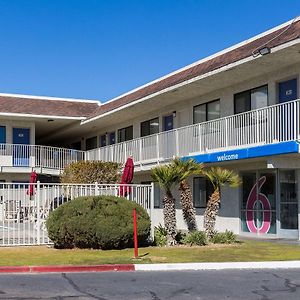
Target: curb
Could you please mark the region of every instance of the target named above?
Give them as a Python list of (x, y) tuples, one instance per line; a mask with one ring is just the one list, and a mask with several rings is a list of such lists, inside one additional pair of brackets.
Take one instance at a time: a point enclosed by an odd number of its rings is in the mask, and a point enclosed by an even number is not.
[(259, 269), (300, 269), (300, 261), (271, 261), (269, 262), (236, 262), (214, 263), (195, 263), (151, 264), (117, 264), (95, 265), (91, 266), (83, 265), (69, 265), (47, 266), (6, 266), (0, 267), (0, 274), (11, 273), (58, 273), (81, 272), (120, 272), (143, 271), (176, 271), (191, 270), (189, 271), (198, 270), (232, 270), (236, 269), (240, 270)]
[(14, 266), (12, 267), (8, 266), (0, 267), (0, 273), (50, 273), (85, 272), (99, 272), (116, 271), (120, 271), (124, 272), (129, 271), (135, 271), (135, 268), (133, 264), (109, 264), (105, 265), (95, 265), (91, 266), (73, 265), (67, 266), (69, 265), (47, 266)]
[(235, 262), (213, 263), (185, 263), (163, 264), (135, 264), (135, 271), (154, 271), (191, 270), (216, 270), (251, 269), (300, 269), (300, 261), (272, 261), (268, 262)]

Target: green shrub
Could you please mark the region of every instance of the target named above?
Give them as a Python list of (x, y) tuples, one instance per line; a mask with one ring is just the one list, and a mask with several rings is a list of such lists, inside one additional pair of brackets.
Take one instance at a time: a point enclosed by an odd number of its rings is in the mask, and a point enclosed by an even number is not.
[(56, 248), (71, 248), (75, 247), (82, 248), (111, 249), (119, 249), (133, 246), (133, 222), (132, 211), (135, 207), (137, 212), (138, 236), (139, 246), (147, 244), (150, 232), (150, 219), (145, 209), (136, 203), (123, 198), (111, 196), (92, 196), (90, 197), (80, 197), (75, 199), (60, 206), (49, 214), (46, 224), (48, 231), (49, 238), (53, 241)]
[(207, 245), (208, 243), (207, 237), (205, 232), (201, 231), (194, 231), (190, 233), (189, 233), (184, 237), (183, 242), (185, 244), (187, 244), (191, 246), (193, 245), (204, 246), (202, 245)]
[(96, 182), (101, 183), (115, 183), (120, 181), (120, 172), (121, 164), (113, 162), (95, 161), (79, 161), (70, 164), (64, 168), (64, 170), (60, 178), (61, 183), (92, 184)]
[(160, 224), (158, 226), (154, 227), (154, 243), (156, 246), (160, 246), (160, 247), (168, 245), (167, 244), (167, 232), (165, 228)]
[[(154, 227), (154, 245), (162, 247), (167, 245), (167, 231), (160, 223), (158, 226)], [(180, 244), (182, 244), (185, 237), (185, 233), (183, 233), (180, 231), (178, 231), (175, 237), (176, 242)]]
[(231, 231), (227, 230), (224, 232), (219, 232), (215, 231), (213, 234), (212, 238), (210, 240), (212, 243), (217, 244), (230, 244), (235, 243), (237, 242), (236, 235)]

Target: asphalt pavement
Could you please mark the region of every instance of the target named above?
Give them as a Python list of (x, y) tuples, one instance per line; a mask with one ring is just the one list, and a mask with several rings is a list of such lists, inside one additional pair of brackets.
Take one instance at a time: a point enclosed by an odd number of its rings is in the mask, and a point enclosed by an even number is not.
[(122, 272), (78, 273), (10, 274), (0, 274), (0, 299), (99, 299), (104, 300), (123, 299), (137, 300), (184, 299), (235, 299), (239, 300), (258, 299), (266, 300), (275, 299), (281, 300), (300, 299), (300, 269), (270, 269), (266, 270), (216, 270), (194, 271), (162, 271), (158, 272), (150, 271)]

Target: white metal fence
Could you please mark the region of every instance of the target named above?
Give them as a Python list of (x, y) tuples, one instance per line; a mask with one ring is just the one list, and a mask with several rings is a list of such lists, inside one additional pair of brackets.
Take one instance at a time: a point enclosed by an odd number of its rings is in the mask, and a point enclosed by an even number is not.
[(239, 148), (253, 145), (270, 144), (279, 142), (299, 139), (300, 127), (300, 100), (296, 100), (285, 103), (271, 106), (202, 123), (188, 126), (136, 139), (129, 141), (95, 149), (86, 152), (86, 160), (95, 160), (112, 161), (124, 163), (130, 154), (133, 158), (135, 163), (140, 164), (155, 163), (159, 161), (167, 161), (175, 156), (180, 157), (187, 156), (195, 153), (199, 154), (209, 152), (239, 147)]
[[(48, 237), (45, 223), (49, 213), (60, 205), (77, 197), (82, 196), (105, 195), (111, 195), (118, 196), (123, 195), (129, 200), (134, 201), (142, 206), (147, 210), (151, 218), (151, 211), (153, 208), (153, 189), (152, 185), (133, 185), (107, 184), (90, 184), (88, 185), (36, 183), (31, 185), (22, 183), (3, 183), (0, 187), (0, 246), (29, 245), (34, 245), (47, 244), (51, 243)], [(30, 196), (30, 190), (31, 188), (32, 196)]]
[(84, 151), (81, 151), (56, 147), (33, 145), (9, 144), (0, 144), (0, 154), (1, 166), (8, 167), (37, 167), (53, 169), (58, 170), (63, 170), (65, 166), (69, 164), (80, 160), (84, 160)]

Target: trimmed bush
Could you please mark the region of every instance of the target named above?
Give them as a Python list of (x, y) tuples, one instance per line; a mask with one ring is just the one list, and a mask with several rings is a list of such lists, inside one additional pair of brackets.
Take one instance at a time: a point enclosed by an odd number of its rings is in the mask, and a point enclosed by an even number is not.
[(230, 244), (235, 243), (237, 242), (236, 235), (231, 231), (227, 230), (224, 232), (219, 232), (215, 231), (213, 234), (212, 239), (211, 237), (210, 242), (214, 243), (215, 244)]
[(136, 203), (123, 198), (112, 196), (93, 196), (89, 197), (80, 197), (75, 199), (60, 206), (49, 214), (46, 224), (48, 231), (49, 238), (53, 241), (56, 248), (71, 248), (75, 247), (82, 248), (109, 249), (119, 249), (133, 246), (133, 223), (132, 210), (136, 207), (137, 215), (138, 237), (139, 245), (145, 245), (148, 240), (150, 232), (150, 219), (145, 209)]
[(202, 246), (203, 246), (208, 244), (208, 240), (205, 232), (203, 231), (194, 231), (190, 233), (189, 233), (184, 237), (183, 242), (185, 244), (187, 244), (191, 246), (195, 245)]
[(96, 182), (101, 183), (115, 183), (120, 181), (120, 176), (121, 164), (113, 162), (95, 161), (79, 161), (70, 164), (64, 168), (64, 170), (60, 178), (61, 183), (87, 184), (92, 184)]

